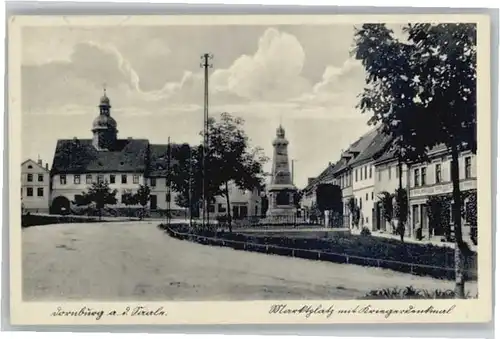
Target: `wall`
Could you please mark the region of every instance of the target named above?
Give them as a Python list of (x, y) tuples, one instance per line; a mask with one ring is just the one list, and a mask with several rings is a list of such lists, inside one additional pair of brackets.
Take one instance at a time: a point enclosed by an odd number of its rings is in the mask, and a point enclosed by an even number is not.
[[(431, 163), (427, 164), (418, 164), (411, 167), (410, 172), (410, 208), (409, 223), (412, 236), (417, 228), (422, 227), (422, 232), (425, 237), (428, 237), (429, 231), (429, 223), (425, 208), (428, 197), (434, 195), (451, 194), (453, 188), (451, 180), (451, 154), (436, 154), (431, 157)], [(460, 189), (462, 192), (470, 190), (477, 190), (477, 185), (476, 179), (477, 171), (476, 156), (467, 151), (459, 155), (459, 169)], [(471, 158), (470, 177), (466, 178), (465, 164), (467, 156)], [(441, 182), (437, 182), (436, 173), (436, 165), (441, 165)], [(469, 232), (466, 227), (463, 227), (464, 240), (468, 241), (469, 237)], [(426, 174), (425, 185), (422, 185), (422, 168), (426, 168)], [(418, 187), (415, 184), (415, 169), (418, 169), (419, 177)], [(417, 217), (415, 219), (415, 213), (417, 213)]]
[[(50, 199), (51, 203), (57, 196), (63, 196), (72, 201), (74, 200), (75, 196), (81, 194), (86, 191), (92, 185), (86, 183), (86, 174), (80, 174), (80, 183), (75, 183), (75, 174), (66, 174), (66, 184), (61, 184), (61, 176), (58, 174), (52, 177), (52, 193)], [(130, 190), (133, 192), (137, 191), (139, 184), (144, 184), (144, 178), (142, 174), (126, 173), (102, 173), (104, 180), (110, 182), (110, 175), (115, 175), (115, 183), (110, 183), (109, 186), (112, 189), (117, 189), (118, 192), (116, 196), (118, 201), (116, 207), (125, 207), (125, 205), (121, 203), (121, 196), (125, 191)], [(93, 183), (97, 181), (98, 174), (96, 173), (88, 174), (92, 176)], [(121, 176), (126, 174), (127, 178), (127, 183), (121, 183)], [(138, 176), (138, 183), (134, 183), (133, 178), (134, 174)]]
[[(47, 212), (49, 208), (50, 190), (50, 178), (49, 171), (32, 160), (28, 160), (21, 165), (21, 195), (23, 208), (27, 211), (34, 212)], [(28, 197), (28, 188), (32, 188), (33, 195)], [(32, 181), (28, 183), (28, 174), (32, 174)], [(38, 196), (38, 191), (39, 187), (42, 191), (42, 196)], [(38, 175), (43, 176), (43, 180), (39, 181)]]
[[(231, 209), (231, 215), (234, 219), (233, 206), (237, 206), (239, 214), (241, 210), (241, 206), (246, 206), (247, 212), (247, 216), (261, 216), (261, 198), (259, 194), (258, 190), (251, 191), (247, 190), (242, 190), (236, 187), (233, 183), (229, 183), (229, 190)], [(216, 199), (215, 204), (213, 204), (212, 209), (209, 215), (218, 215), (223, 216), (227, 215), (227, 202), (226, 197), (222, 196), (218, 196)]]
[[(168, 209), (167, 198), (168, 189), (167, 184), (167, 178), (155, 178), (154, 180), (150, 180), (153, 179), (148, 177), (147, 182), (151, 189), (151, 195), (155, 195), (157, 198), (157, 209), (165, 210)], [(170, 197), (171, 195), (170, 204), (170, 209), (180, 210), (185, 208), (178, 206), (175, 202), (175, 198), (177, 194), (174, 190), (170, 190)], [(156, 184), (153, 186), (152, 184)]]
[[(373, 205), (375, 201), (374, 191), (375, 181), (375, 169), (372, 161), (355, 167), (352, 170), (353, 194), (359, 207), (360, 203), (360, 199), (362, 201), (361, 206), (361, 217), (359, 226), (365, 226), (372, 229), (373, 223), (372, 217), (373, 215)], [(358, 171), (357, 181), (356, 179), (356, 170)], [(365, 168), (366, 170), (366, 177), (365, 174)], [(370, 174), (370, 168), (371, 170), (371, 177)]]

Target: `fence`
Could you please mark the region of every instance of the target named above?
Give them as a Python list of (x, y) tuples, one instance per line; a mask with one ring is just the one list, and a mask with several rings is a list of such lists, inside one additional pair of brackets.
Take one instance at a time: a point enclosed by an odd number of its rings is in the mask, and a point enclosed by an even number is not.
[[(201, 244), (229, 247), (238, 250), (242, 250), (263, 253), (295, 257), (299, 258), (326, 261), (337, 263), (342, 263), (390, 269), (401, 272), (419, 275), (427, 275), (439, 278), (453, 279), (455, 270), (453, 267), (444, 267), (391, 260), (358, 256), (332, 252), (328, 252), (310, 249), (294, 248), (275, 245), (253, 243), (251, 242), (231, 240), (188, 233), (174, 231), (171, 227), (164, 225), (162, 227), (170, 236), (182, 240), (188, 240), (197, 242)], [(477, 271), (468, 268), (466, 272), (470, 280), (477, 280)]]
[[(251, 216), (235, 219), (232, 220), (232, 225), (236, 228), (240, 227), (259, 226), (287, 226), (294, 227), (292, 226), (315, 225), (320, 225), (320, 220), (310, 220), (304, 216), (288, 215), (274, 215), (272, 216), (267, 216), (263, 217), (259, 216)], [(223, 225), (228, 222), (225, 217), (219, 217), (219, 223)]]

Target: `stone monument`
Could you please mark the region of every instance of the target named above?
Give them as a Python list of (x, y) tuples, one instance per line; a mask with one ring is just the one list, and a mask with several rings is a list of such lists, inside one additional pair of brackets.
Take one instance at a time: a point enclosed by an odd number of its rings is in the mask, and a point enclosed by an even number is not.
[(276, 129), (276, 137), (273, 142), (274, 151), (271, 177), (271, 182), (268, 189), (269, 207), (267, 214), (267, 216), (273, 219), (287, 219), (296, 215), (296, 207), (294, 203), (294, 197), (297, 190), (292, 181), (289, 165), (288, 154), (288, 142), (285, 136), (285, 131), (281, 125)]

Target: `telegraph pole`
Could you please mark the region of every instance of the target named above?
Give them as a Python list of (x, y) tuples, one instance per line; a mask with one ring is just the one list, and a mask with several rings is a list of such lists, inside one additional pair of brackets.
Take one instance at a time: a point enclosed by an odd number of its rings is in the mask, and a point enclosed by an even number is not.
[(208, 111), (208, 69), (214, 66), (208, 62), (213, 59), (213, 54), (206, 53), (201, 56), (202, 62), (200, 65), (204, 70), (204, 122), (203, 143), (202, 166), (203, 170), (202, 181), (202, 190), (203, 212), (203, 226), (205, 223), (209, 224), (209, 213), (208, 206), (209, 208), (208, 197), (208, 187), (209, 179), (207, 173), (208, 173), (207, 162), (206, 156), (207, 156), (209, 145), (209, 139), (208, 122), (209, 118)]

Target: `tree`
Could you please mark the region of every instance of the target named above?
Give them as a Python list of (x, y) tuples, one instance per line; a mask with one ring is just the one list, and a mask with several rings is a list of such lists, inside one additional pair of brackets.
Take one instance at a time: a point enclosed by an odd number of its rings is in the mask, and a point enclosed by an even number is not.
[(264, 178), (263, 165), (268, 159), (263, 153), (262, 149), (258, 147), (251, 148), (249, 145), (249, 139), (243, 128), (244, 120), (240, 118), (234, 117), (227, 113), (222, 113), (219, 120), (210, 118), (208, 122), (209, 146), (206, 156), (207, 175), (209, 183), (207, 199), (211, 199), (216, 196), (224, 196), (226, 199), (227, 209), (227, 220), (230, 233), (232, 230), (232, 225), (229, 183), (233, 181), (239, 189), (252, 190), (263, 186)]
[(429, 196), (426, 204), (427, 206), (427, 212), (429, 220), (429, 235), (438, 233), (442, 233), (448, 240), (451, 236), (450, 229), (450, 198), (445, 195), (436, 195), (432, 196)]
[(338, 215), (342, 213), (343, 206), (342, 199), (342, 191), (338, 185), (328, 184), (319, 184), (316, 189), (316, 199), (318, 208), (323, 215), (327, 211), (331, 211), (335, 214)]
[(179, 147), (173, 148), (172, 151), (172, 165), (170, 168), (170, 181), (174, 190), (178, 193), (174, 198), (179, 207), (189, 208), (190, 216), (198, 216), (202, 189), (202, 175), (201, 146), (193, 147), (188, 144), (184, 144)]
[(458, 162), (459, 152), (468, 149), (475, 153), (477, 145), (476, 130), (476, 24), (457, 23), (435, 24), (407, 24), (403, 29), (409, 40), (404, 43), (395, 38), (392, 31), (383, 24), (365, 24), (355, 32), (355, 58), (360, 60), (366, 71), (366, 87), (361, 95), (359, 106), (363, 112), (370, 111), (373, 115), (369, 122), (381, 124), (384, 132), (394, 137), (399, 158), (414, 161), (420, 158), (425, 159), (427, 151), (440, 144), (446, 145), (451, 153), (451, 173), (453, 188), (453, 206), (452, 210), (456, 245), (455, 260), (456, 295), (460, 298), (464, 298), (465, 270), (464, 254), (469, 249), (462, 239), (461, 220), (461, 209)]
[(132, 211), (130, 206), (137, 205), (138, 203), (138, 202), (135, 195), (130, 191), (126, 191), (122, 196), (122, 203), (128, 207), (129, 211), (129, 216), (132, 216)]
[(89, 188), (87, 192), (83, 192), (78, 198), (75, 198), (75, 203), (78, 205), (88, 205), (93, 202), (99, 214), (99, 221), (102, 217), (102, 211), (106, 205), (113, 205), (117, 203), (116, 195), (117, 189), (111, 190), (107, 181), (100, 182), (94, 183)]
[(351, 214), (352, 222), (351, 220), (352, 224), (353, 227), (359, 228), (359, 224), (361, 215), (360, 207), (358, 206), (355, 198), (351, 197), (348, 202), (348, 207)]
[(397, 219), (398, 222), (396, 230), (396, 233), (400, 235), (401, 242), (404, 242), (405, 229), (405, 225), (407, 221), (408, 215), (408, 197), (406, 189), (402, 188), (397, 188), (394, 195), (396, 203), (394, 207), (394, 215)]
[(151, 198), (151, 191), (149, 186), (147, 185), (139, 185), (139, 188), (132, 198), (135, 202), (142, 206), (142, 209), (140, 215), (140, 219), (142, 220), (145, 215), (145, 210), (147, 205)]
[(392, 226), (394, 217), (393, 204), (394, 195), (388, 192), (384, 191), (380, 193), (379, 194), (379, 198), (380, 202), (381, 202), (384, 220), (386, 221)]
[(266, 216), (269, 206), (269, 200), (267, 196), (268, 195), (265, 195), (261, 197), (261, 216), (264, 217)]

